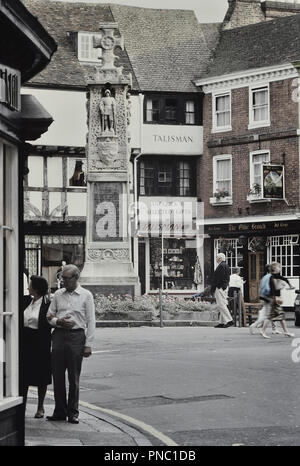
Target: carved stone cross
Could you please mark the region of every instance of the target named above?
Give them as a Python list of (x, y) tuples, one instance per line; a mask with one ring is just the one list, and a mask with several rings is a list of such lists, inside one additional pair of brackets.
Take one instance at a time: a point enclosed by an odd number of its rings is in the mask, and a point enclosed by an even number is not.
[(116, 23), (100, 22), (99, 26), (102, 33), (102, 35), (100, 38), (96, 36), (93, 37), (93, 48), (102, 48), (102, 64), (101, 68), (104, 70), (116, 70), (117, 68), (114, 64), (115, 59), (118, 56), (114, 55), (114, 48), (118, 46), (124, 51), (124, 41), (123, 36), (119, 37), (114, 37), (114, 31), (118, 29), (118, 24)]

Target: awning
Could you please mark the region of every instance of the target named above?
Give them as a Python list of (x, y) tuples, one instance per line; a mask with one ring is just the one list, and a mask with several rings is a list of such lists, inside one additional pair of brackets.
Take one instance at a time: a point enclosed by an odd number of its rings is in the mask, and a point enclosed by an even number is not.
[(33, 95), (21, 95), (21, 112), (15, 112), (12, 118), (19, 126), (18, 132), (21, 138), (26, 141), (37, 140), (42, 134), (46, 132), (53, 121), (54, 121), (52, 117), (48, 112)]

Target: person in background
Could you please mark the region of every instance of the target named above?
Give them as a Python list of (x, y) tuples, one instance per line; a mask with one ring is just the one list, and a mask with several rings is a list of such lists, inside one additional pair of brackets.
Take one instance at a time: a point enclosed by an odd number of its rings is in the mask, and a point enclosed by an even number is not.
[(21, 372), (22, 382), (22, 394), (24, 398), (24, 406), (26, 410), (27, 395), (29, 386), (38, 386), (38, 407), (34, 418), (42, 418), (44, 415), (44, 401), (47, 389), (47, 385), (51, 384), (51, 355), (50, 351), (51, 343), (51, 327), (47, 321), (46, 316), (50, 303), (47, 297), (48, 289), (48, 282), (43, 276), (32, 275), (28, 287), (29, 295), (23, 296), (24, 325), (21, 334), (22, 374)]
[(227, 306), (228, 302), (227, 297), (227, 293), (230, 277), (230, 270), (225, 260), (225, 255), (222, 253), (218, 253), (216, 257), (217, 266), (214, 272), (212, 280), (211, 293), (214, 294), (216, 301), (220, 314), (220, 323), (214, 327), (219, 328), (226, 328), (234, 324), (231, 315)]
[(281, 268), (279, 263), (275, 262), (270, 265), (270, 300), (271, 298), (270, 311), (269, 315), (265, 320), (262, 329), (260, 333), (265, 338), (270, 338), (265, 332), (270, 320), (274, 322), (278, 321), (281, 323), (283, 330), (285, 336), (290, 337), (294, 337), (295, 335), (289, 332), (287, 328), (285, 319), (285, 315), (284, 311), (282, 307), (281, 291), (288, 283), (290, 289), (295, 289), (290, 285), (289, 281), (280, 274)]
[(79, 186), (86, 187), (85, 176), (83, 169), (82, 170), (83, 162), (80, 160), (76, 160), (74, 172), (72, 176), (69, 180), (69, 185), (72, 186)]
[[(75, 424), (79, 423), (78, 417), (79, 413), (78, 409), (79, 401), (79, 382), (83, 357), (88, 357), (92, 354), (91, 345), (94, 337), (95, 325), (95, 316), (93, 295), (87, 290), (80, 286), (78, 281), (80, 276), (80, 271), (75, 265), (69, 264), (64, 267), (62, 277), (64, 283), (64, 287), (56, 291), (48, 311), (47, 316), (49, 322), (55, 329), (52, 334), (52, 368), (54, 388), (55, 408), (52, 416), (47, 416), (47, 420), (52, 421), (60, 421), (68, 419), (68, 422)], [(68, 373), (69, 387), (68, 400), (66, 394), (66, 385), (65, 376), (66, 370)]]
[[(270, 265), (266, 265), (265, 275), (262, 278), (260, 282), (259, 293), (259, 297), (262, 303), (262, 307), (259, 312), (257, 320), (249, 326), (249, 330), (251, 334), (254, 334), (254, 329), (262, 327), (265, 320), (269, 317), (270, 311), (271, 302), (272, 300), (270, 294), (271, 293), (270, 282), (271, 275), (270, 270)], [(280, 334), (282, 333), (277, 327), (275, 322), (271, 320), (272, 328), (272, 334)]]
[[(243, 315), (243, 323), (245, 326), (245, 316), (243, 303), (244, 287), (244, 281), (242, 277), (240, 275), (240, 267), (236, 267), (232, 269), (232, 273), (230, 276), (228, 295), (229, 299), (234, 297), (234, 292), (237, 292), (237, 294), (240, 294), (240, 302), (242, 307)], [(231, 307), (231, 311), (233, 311), (234, 306), (232, 305)], [(233, 304), (233, 300), (230, 303)]]
[(56, 275), (57, 281), (57, 287), (58, 289), (62, 287), (63, 287), (63, 283), (62, 276), (63, 269), (66, 265), (66, 262), (64, 261), (62, 261), (61, 266), (57, 271)]

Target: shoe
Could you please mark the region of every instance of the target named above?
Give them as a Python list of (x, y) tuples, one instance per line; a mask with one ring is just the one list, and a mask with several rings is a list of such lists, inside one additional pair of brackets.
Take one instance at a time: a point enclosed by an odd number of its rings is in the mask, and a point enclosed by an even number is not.
[(264, 331), (260, 331), (260, 333), (264, 338), (268, 339), (272, 338), (270, 337), (263, 332)]
[(34, 417), (35, 418), (43, 418), (44, 416), (44, 409), (38, 409)]
[(225, 325), (220, 323), (220, 324), (217, 325), (213, 328), (225, 328)]
[(230, 321), (226, 323), (225, 326), (226, 328), (232, 326), (234, 326), (234, 322), (232, 321)]
[(66, 419), (67, 418), (62, 416), (58, 416), (52, 415), (54, 416), (46, 416), (46, 419), (49, 421), (65, 421)]
[(79, 422), (78, 418), (76, 416), (72, 416), (68, 418), (68, 422), (74, 424), (78, 424)]
[(289, 337), (295, 337), (295, 334), (287, 332), (283, 334), (286, 336)]
[(251, 335), (254, 335), (255, 333), (254, 328), (255, 328), (252, 323), (249, 327), (249, 331)]
[(276, 329), (274, 330), (272, 330), (272, 334), (282, 334), (282, 332), (280, 330)]

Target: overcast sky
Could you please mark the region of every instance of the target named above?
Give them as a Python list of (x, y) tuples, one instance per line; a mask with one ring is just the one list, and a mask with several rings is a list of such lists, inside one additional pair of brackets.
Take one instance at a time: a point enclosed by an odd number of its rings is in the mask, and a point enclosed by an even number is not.
[(227, 0), (109, 0), (105, 1), (99, 0), (63, 0), (71, 2), (100, 3), (115, 3), (123, 5), (129, 5), (150, 8), (177, 9), (189, 9), (194, 10), (200, 22), (219, 22), (223, 20), (228, 4)]

